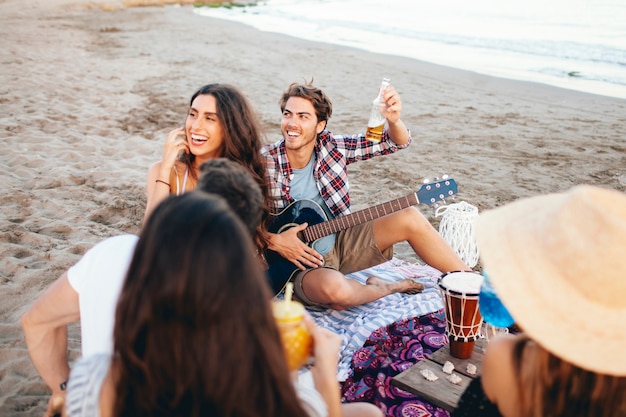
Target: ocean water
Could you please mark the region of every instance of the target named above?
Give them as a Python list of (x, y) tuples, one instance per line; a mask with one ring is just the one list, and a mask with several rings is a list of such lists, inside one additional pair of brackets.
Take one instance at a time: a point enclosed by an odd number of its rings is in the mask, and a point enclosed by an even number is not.
[(457, 0), (264, 0), (255, 6), (226, 8), (199, 7), (194, 10), (197, 14), (240, 22), (264, 31), (276, 32), (304, 39), (358, 48), (369, 51), (407, 57), (493, 76), (542, 83), (563, 88), (626, 99), (626, 0), (620, 0)]

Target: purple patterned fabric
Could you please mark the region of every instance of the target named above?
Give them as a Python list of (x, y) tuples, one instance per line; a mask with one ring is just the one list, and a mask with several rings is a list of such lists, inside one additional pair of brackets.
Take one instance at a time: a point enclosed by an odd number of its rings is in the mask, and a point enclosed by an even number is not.
[(391, 385), (392, 378), (448, 343), (448, 339), (445, 333), (445, 315), (443, 309), (430, 314), (398, 321), (386, 327), (380, 328), (372, 333), (362, 348), (356, 351), (352, 358), (352, 375), (343, 383), (342, 390), (343, 399), (347, 402), (365, 401), (376, 404), (386, 416), (401, 417), (411, 417), (450, 416), (447, 411), (421, 400), (419, 397)]

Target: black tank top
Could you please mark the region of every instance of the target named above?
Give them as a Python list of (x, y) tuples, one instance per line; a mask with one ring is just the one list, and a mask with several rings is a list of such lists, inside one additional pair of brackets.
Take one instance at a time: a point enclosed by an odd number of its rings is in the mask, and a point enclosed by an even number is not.
[(480, 376), (474, 379), (463, 393), (455, 410), (451, 413), (451, 417), (502, 417), (496, 405), (488, 399), (484, 392)]

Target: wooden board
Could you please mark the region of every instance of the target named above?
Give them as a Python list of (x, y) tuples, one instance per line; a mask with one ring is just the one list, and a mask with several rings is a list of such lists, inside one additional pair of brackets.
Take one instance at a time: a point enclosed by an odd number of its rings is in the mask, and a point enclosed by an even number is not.
[[(473, 378), (481, 374), (485, 342), (483, 338), (476, 341), (474, 349), (470, 358), (466, 359), (459, 359), (451, 356), (450, 353), (449, 345), (444, 346), (431, 355), (430, 355), (428, 359), (441, 365), (443, 365), (446, 361), (450, 361), (454, 366), (456, 371), (471, 378)], [(466, 369), (469, 362), (475, 365), (477, 369), (477, 375), (472, 375), (467, 373)]]
[[(447, 379), (449, 375), (444, 373), (440, 364), (427, 359), (419, 362), (409, 369), (395, 376), (391, 382), (394, 386), (417, 395), (434, 405), (449, 411), (454, 410), (460, 397), (470, 383), (472, 379), (458, 372), (454, 371), (453, 373), (459, 376), (462, 380), (459, 385), (453, 384)], [(429, 369), (439, 378), (435, 381), (428, 381), (420, 372), (424, 369)]]
[[(451, 356), (449, 346), (444, 346), (427, 358), (419, 362), (414, 366), (392, 378), (391, 384), (401, 389), (419, 396), (430, 403), (446, 410), (451, 411), (455, 409), (459, 399), (473, 378), (481, 374), (485, 343), (485, 339), (477, 339), (471, 358), (465, 359), (459, 359)], [(443, 372), (442, 368), (446, 361), (450, 361), (455, 367), (453, 373), (461, 378), (460, 384), (453, 384), (448, 379), (449, 375)], [(429, 381), (420, 373), (424, 369), (429, 369), (439, 378), (435, 381)], [(468, 363), (474, 364), (477, 369), (476, 375), (472, 375), (467, 372)]]

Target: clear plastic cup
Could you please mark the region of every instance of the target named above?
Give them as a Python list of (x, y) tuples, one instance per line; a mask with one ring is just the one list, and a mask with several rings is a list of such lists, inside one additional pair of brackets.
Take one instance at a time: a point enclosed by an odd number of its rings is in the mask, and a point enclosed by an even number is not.
[(282, 342), (285, 350), (287, 362), (290, 370), (296, 370), (308, 363), (311, 357), (312, 347), (312, 337), (308, 330), (304, 321), (305, 309), (301, 303), (291, 300), (291, 295), (292, 287), (290, 282), (286, 291), (285, 300), (279, 300), (272, 303), (273, 313), (279, 328)]

